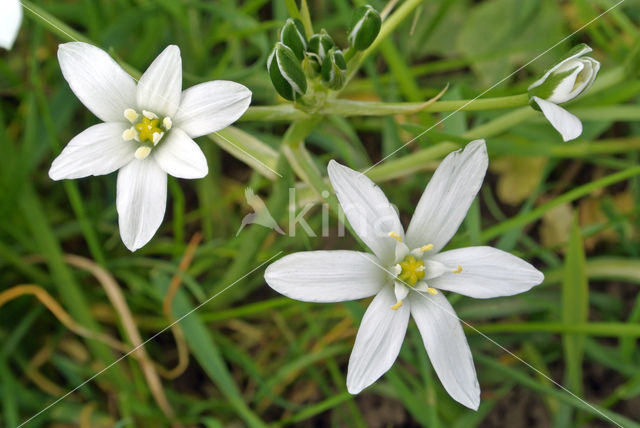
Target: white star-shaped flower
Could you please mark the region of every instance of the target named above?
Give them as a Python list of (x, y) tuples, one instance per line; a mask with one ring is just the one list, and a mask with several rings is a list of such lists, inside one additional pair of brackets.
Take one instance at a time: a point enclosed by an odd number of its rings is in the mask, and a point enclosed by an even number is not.
[(103, 175), (118, 170), (117, 191), (117, 206), (121, 238), (128, 249), (134, 251), (145, 245), (153, 236), (161, 224), (165, 212), (167, 193), (167, 174), (180, 178), (192, 179), (206, 176), (208, 169), (206, 158), (193, 139), (226, 127), (238, 119), (247, 109), (251, 100), (251, 92), (245, 86), (229, 81), (213, 81), (201, 83), (182, 92), (182, 67), (179, 47), (172, 45), (167, 47), (148, 68), (137, 83), (103, 50), (85, 43), (75, 42), (59, 45), (58, 56), (62, 72), (74, 93), (89, 110), (104, 122), (90, 127), (72, 139), (52, 164), (49, 175), (54, 180), (79, 178), (94, 175)]
[(480, 390), (471, 353), (460, 323), (447, 299), (439, 290), (451, 291), (477, 298), (487, 298), (517, 294), (528, 290), (543, 281), (543, 274), (528, 263), (506, 252), (485, 246), (463, 248), (440, 252), (457, 230), (480, 187), (488, 165), (488, 158), (484, 141), (480, 140), (468, 144), (465, 150), (452, 153), (444, 159), (423, 193), (413, 218), (405, 234), (397, 213), (378, 186), (362, 174), (332, 161), (328, 166), (329, 177), (342, 207), (354, 231), (374, 254), (354, 251), (313, 251), (296, 253), (286, 256), (272, 264), (266, 270), (265, 279), (273, 289), (293, 299), (316, 302), (337, 302), (375, 296), (362, 320), (348, 364), (347, 387), (350, 393), (356, 394), (374, 382), (392, 366), (399, 353), (411, 314), (415, 320), (432, 364), (445, 389), (455, 400), (472, 409), (477, 409), (480, 399)]
[(18, 33), (23, 17), (22, 6), (19, 0), (0, 0), (0, 47), (8, 50), (12, 48)]

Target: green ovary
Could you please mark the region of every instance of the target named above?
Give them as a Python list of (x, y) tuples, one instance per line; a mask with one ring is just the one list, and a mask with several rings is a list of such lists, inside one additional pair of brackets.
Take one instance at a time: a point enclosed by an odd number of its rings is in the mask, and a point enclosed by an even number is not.
[(401, 272), (398, 276), (398, 279), (411, 286), (415, 286), (417, 282), (425, 277), (425, 268), (423, 260), (416, 260), (416, 258), (412, 256), (407, 256), (399, 265), (401, 268)]

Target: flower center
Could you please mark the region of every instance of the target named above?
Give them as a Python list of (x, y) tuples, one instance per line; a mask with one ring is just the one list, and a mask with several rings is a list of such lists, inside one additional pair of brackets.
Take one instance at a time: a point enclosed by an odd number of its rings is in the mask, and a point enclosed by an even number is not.
[(143, 109), (141, 116), (135, 109), (127, 108), (124, 112), (124, 117), (133, 125), (122, 133), (122, 138), (126, 141), (135, 140), (139, 145), (135, 152), (135, 157), (140, 160), (147, 158), (154, 147), (160, 142), (163, 137), (172, 127), (172, 119), (168, 116), (164, 117), (161, 123), (159, 116), (154, 113)]
[(417, 260), (413, 255), (409, 255), (401, 262), (399, 264), (401, 268), (401, 271), (397, 278), (412, 287), (416, 285), (417, 282), (425, 277), (425, 266), (423, 260)]

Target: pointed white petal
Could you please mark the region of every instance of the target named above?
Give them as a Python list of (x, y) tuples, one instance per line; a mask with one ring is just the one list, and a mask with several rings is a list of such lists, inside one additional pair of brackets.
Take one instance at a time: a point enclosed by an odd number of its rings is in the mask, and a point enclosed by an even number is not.
[(371, 254), (352, 251), (337, 250), (335, 251), (313, 251), (293, 253), (282, 258), (268, 266), (265, 273), (265, 279), (268, 285), (279, 293), (296, 300), (315, 302), (336, 302), (359, 299), (372, 296), (380, 290), (387, 279), (384, 271), (378, 267), (378, 261)]
[(559, 106), (553, 103), (534, 96), (532, 99), (540, 106), (540, 109), (551, 125), (562, 135), (562, 140), (567, 141), (572, 140), (579, 137), (582, 132), (582, 123), (578, 118)]
[(62, 73), (74, 93), (78, 98), (92, 113), (105, 122), (115, 122), (124, 121), (123, 115), (125, 110), (135, 106), (136, 85), (134, 79), (121, 68), (106, 52), (90, 44), (79, 42), (71, 42), (59, 45), (58, 52), (58, 57)]
[(207, 82), (191, 87), (183, 92), (179, 108), (175, 116), (174, 124), (184, 130), (190, 137), (195, 138), (225, 128), (240, 118), (251, 102), (251, 91), (243, 85), (234, 82), (221, 80)]
[(410, 314), (410, 305), (408, 300), (396, 310), (390, 308), (397, 302), (392, 288), (387, 286), (381, 289), (369, 306), (362, 320), (349, 361), (347, 379), (347, 389), (352, 394), (356, 394), (373, 383), (385, 373), (394, 363), (399, 353), (406, 331)]
[(448, 273), (429, 281), (431, 287), (450, 291), (476, 298), (488, 298), (518, 294), (527, 291), (544, 280), (544, 275), (530, 264), (523, 260), (506, 252), (490, 247), (480, 246), (451, 250), (432, 256), (431, 260), (441, 262), (446, 265), (461, 266), (463, 271), (456, 274)]
[(142, 160), (134, 160), (119, 171), (117, 183), (117, 209), (119, 217), (119, 227), (122, 240), (125, 245), (130, 251), (134, 251), (145, 245), (153, 236), (159, 227), (163, 219), (166, 207), (167, 191), (167, 174), (150, 158)]
[(71, 140), (60, 154), (53, 162), (49, 172), (50, 178), (54, 180), (71, 179), (108, 174), (122, 167), (133, 160), (137, 144), (131, 141), (123, 141), (122, 133), (128, 128), (126, 123), (115, 123), (103, 123), (92, 126), (76, 136)]
[(444, 159), (429, 182), (420, 200), (406, 233), (407, 239), (407, 245), (411, 248), (417, 248), (427, 244), (433, 244), (433, 253), (438, 252), (447, 244), (456, 231), (466, 215), (468, 209), (480, 188), (488, 166), (488, 157), (484, 140), (477, 140), (467, 144), (463, 151), (457, 151), (450, 154)]
[(474, 410), (478, 408), (480, 400), (480, 389), (470, 349), (458, 318), (445, 296), (441, 292), (434, 295), (413, 293), (410, 298), (411, 312), (420, 332), (431, 363), (443, 386), (452, 398), (465, 406)]
[(208, 171), (207, 161), (201, 149), (188, 135), (178, 128), (173, 128), (165, 138), (164, 138), (153, 152), (153, 158), (165, 172), (175, 177), (188, 179), (201, 178), (207, 175)]
[(409, 292), (409, 287), (405, 286), (402, 282), (398, 281), (394, 281), (394, 294), (397, 301), (398, 302), (400, 302), (404, 300), (407, 296)]
[(0, 47), (7, 49), (11, 49), (17, 36), (23, 17), (21, 2), (18, 0), (3, 0), (2, 4), (0, 7), (2, 9), (0, 15)]
[(174, 116), (180, 103), (182, 83), (182, 65), (179, 47), (170, 44), (152, 63), (143, 74), (139, 81), (136, 95), (138, 108), (150, 111), (161, 117), (164, 116)]
[(561, 135), (565, 142), (576, 138), (582, 134), (582, 123), (576, 116), (570, 113), (563, 108), (553, 103), (537, 97), (531, 98), (536, 102), (549, 122)]
[(396, 245), (397, 241), (388, 235), (392, 232), (396, 234), (401, 238), (405, 235), (396, 211), (379, 187), (363, 174), (341, 165), (332, 160), (328, 166), (328, 175), (344, 212), (355, 232), (362, 240), (385, 265), (392, 263), (394, 259)]

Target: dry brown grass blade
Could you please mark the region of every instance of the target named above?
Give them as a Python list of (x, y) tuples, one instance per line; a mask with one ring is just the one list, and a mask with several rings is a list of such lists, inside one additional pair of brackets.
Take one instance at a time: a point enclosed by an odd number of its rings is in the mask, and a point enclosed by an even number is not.
[(178, 271), (172, 278), (167, 293), (164, 298), (163, 303), (163, 314), (171, 322), (171, 329), (175, 339), (179, 358), (178, 363), (174, 369), (165, 372), (164, 376), (171, 379), (178, 377), (185, 371), (189, 363), (189, 355), (188, 350), (182, 329), (180, 323), (174, 323), (175, 320), (172, 313), (172, 304), (176, 294), (182, 282), (181, 275), (188, 269), (192, 262), (195, 255), (195, 252), (202, 239), (201, 233), (196, 232), (192, 237), (178, 266)]
[(119, 315), (122, 325), (128, 336), (133, 346), (132, 354), (136, 356), (140, 364), (141, 369), (154, 399), (164, 414), (169, 418), (174, 418), (175, 414), (171, 406), (166, 397), (163, 386), (155, 366), (149, 357), (143, 345), (144, 344), (132, 314), (122, 292), (118, 283), (112, 275), (102, 267), (91, 260), (80, 256), (68, 254), (64, 258), (68, 264), (91, 273), (103, 287), (109, 299)]

